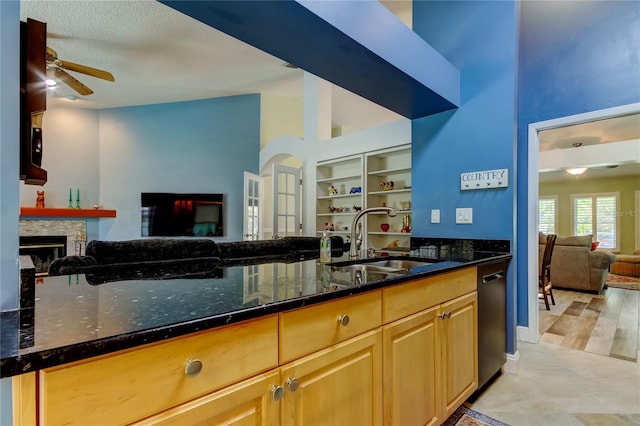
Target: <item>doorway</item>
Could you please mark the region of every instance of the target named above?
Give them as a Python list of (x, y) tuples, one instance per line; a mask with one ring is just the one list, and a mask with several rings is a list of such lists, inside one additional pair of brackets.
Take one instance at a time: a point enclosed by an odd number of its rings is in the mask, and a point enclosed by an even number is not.
[(527, 261), (527, 274), (528, 290), (527, 294), (528, 304), (528, 327), (521, 329), (519, 335), (520, 340), (534, 343), (538, 341), (539, 333), (538, 289), (538, 216), (539, 182), (539, 133), (543, 131), (595, 121), (608, 119), (640, 112), (640, 103), (627, 105), (544, 121), (528, 124), (528, 197), (527, 202), (528, 206), (527, 235), (528, 256)]

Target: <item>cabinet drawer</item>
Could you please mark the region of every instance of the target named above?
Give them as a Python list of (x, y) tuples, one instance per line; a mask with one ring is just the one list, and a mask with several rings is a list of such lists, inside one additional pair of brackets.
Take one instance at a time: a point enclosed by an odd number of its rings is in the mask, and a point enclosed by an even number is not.
[(132, 426), (171, 426), (204, 425), (280, 425), (279, 403), (271, 396), (271, 387), (280, 384), (280, 371), (276, 369), (222, 389), (213, 393), (170, 409), (131, 425)]
[[(359, 295), (285, 312), (280, 314), (280, 362), (285, 363), (324, 348), (380, 326), (381, 322), (381, 292), (377, 290)], [(348, 316), (348, 324), (343, 320), (345, 315)]]
[(471, 267), (425, 278), (394, 286), (382, 288), (383, 310), (383, 324), (402, 318), (476, 290), (477, 286), (477, 268)]
[[(277, 366), (277, 316), (273, 315), (245, 322), (112, 355), (64, 366), (43, 370), (40, 374), (40, 393), (41, 419), (44, 424), (86, 425), (123, 424), (148, 416), (266, 370)], [(185, 374), (186, 365), (191, 360), (200, 360), (202, 364), (201, 372), (191, 378)]]

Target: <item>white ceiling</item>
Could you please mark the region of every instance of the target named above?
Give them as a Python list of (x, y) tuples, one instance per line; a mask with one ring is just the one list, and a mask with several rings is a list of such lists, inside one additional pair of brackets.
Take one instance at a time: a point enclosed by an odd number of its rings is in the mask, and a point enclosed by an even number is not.
[[(154, 0), (116, 1), (103, 1), (21, 0), (21, 20), (25, 21), (27, 17), (47, 23), (48, 45), (56, 51), (60, 59), (112, 72), (115, 78), (113, 83), (75, 72), (68, 72), (95, 91), (93, 95), (81, 96), (62, 83), (49, 94), (48, 105), (94, 109), (173, 102), (254, 93), (300, 99), (303, 97), (303, 71), (284, 67), (283, 61), (174, 10)], [(333, 126), (356, 130), (401, 119), (400, 115), (333, 85)], [(393, 1), (393, 8), (402, 13), (411, 2)], [(66, 96), (78, 96), (75, 102), (68, 101)]]
[[(589, 167), (587, 171), (581, 175), (577, 176), (570, 175), (564, 170), (556, 170), (541, 172), (539, 178), (540, 182), (550, 182), (562, 180), (576, 180), (620, 176), (635, 175), (640, 176), (640, 150), (636, 150), (635, 159), (631, 153), (631, 158), (626, 158), (622, 162), (616, 154), (616, 150), (621, 149), (622, 143), (628, 141), (640, 141), (640, 114), (631, 114), (623, 116), (542, 131), (539, 135), (539, 152), (544, 153), (554, 151), (565, 156), (571, 149), (570, 157), (580, 158), (583, 152), (594, 146), (605, 144), (610, 148), (594, 162), (598, 167)], [(575, 165), (589, 166), (590, 164), (585, 163)], [(608, 160), (607, 155), (612, 156)]]
[[(180, 13), (154, 0), (86, 1), (46, 0), (21, 0), (21, 21), (28, 17), (47, 23), (48, 46), (56, 50), (60, 59), (110, 71), (115, 77), (115, 83), (73, 72), (69, 72), (96, 92), (88, 96), (80, 96), (62, 83), (51, 92), (48, 101), (49, 108), (58, 106), (95, 109), (191, 100), (252, 93), (299, 99), (302, 106), (303, 90), (303, 70), (283, 67), (285, 62)], [(540, 151), (573, 148), (572, 143), (579, 142), (585, 146), (640, 138), (640, 118), (636, 115), (546, 131), (540, 135)], [(399, 115), (334, 85), (332, 95), (332, 126), (354, 131), (401, 119)], [(389, 0), (382, 2), (406, 24), (410, 26), (412, 1)], [(602, 169), (601, 173), (627, 173), (640, 174), (640, 164), (631, 164), (612, 169)], [(555, 171), (541, 174), (541, 181), (555, 180), (566, 177), (566, 173)], [(74, 103), (66, 99), (71, 95), (79, 97)]]

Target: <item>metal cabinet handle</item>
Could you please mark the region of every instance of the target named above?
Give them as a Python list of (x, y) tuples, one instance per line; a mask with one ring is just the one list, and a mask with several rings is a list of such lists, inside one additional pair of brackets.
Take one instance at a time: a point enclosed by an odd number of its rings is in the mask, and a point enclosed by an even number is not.
[(501, 271), (493, 273), (493, 274), (486, 275), (482, 277), (482, 283), (485, 284), (492, 281), (504, 278), (504, 273), (501, 269)]
[(346, 326), (349, 324), (350, 320), (349, 315), (346, 314), (338, 316), (337, 320), (341, 326)]
[(299, 382), (297, 378), (287, 378), (285, 382), (287, 387), (289, 391), (294, 392), (298, 389), (299, 385)]
[(187, 377), (191, 377), (192, 378), (197, 376), (201, 371), (203, 366), (202, 362), (198, 359), (191, 359), (186, 362), (184, 367), (184, 371)]
[(439, 313), (436, 315), (440, 318), (445, 319), (449, 318), (451, 313), (447, 311), (448, 312)]
[(279, 386), (273, 385), (270, 391), (272, 396), (275, 401), (279, 401), (283, 398), (285, 393), (285, 389), (281, 386)]

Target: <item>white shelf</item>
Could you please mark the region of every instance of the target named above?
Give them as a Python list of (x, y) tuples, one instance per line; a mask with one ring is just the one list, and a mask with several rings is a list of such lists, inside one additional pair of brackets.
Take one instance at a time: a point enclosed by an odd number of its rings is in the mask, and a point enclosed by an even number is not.
[(342, 181), (358, 180), (362, 179), (360, 175), (352, 175), (348, 176), (340, 176), (338, 177), (326, 178), (319, 179), (315, 182), (320, 183), (330, 183)]
[(398, 168), (381, 170), (377, 170), (368, 172), (368, 175), (379, 176), (383, 177), (388, 175), (395, 174), (408, 173), (412, 172), (410, 167), (406, 168)]
[(341, 194), (330, 196), (318, 196), (317, 199), (320, 200), (336, 199), (354, 197), (361, 197), (362, 193), (356, 193), (352, 194)]
[(352, 216), (356, 214), (356, 212), (343, 212), (341, 213), (318, 213), (317, 216), (325, 216), (323, 217), (332, 216)]
[(385, 195), (399, 193), (410, 193), (412, 189), (408, 188), (404, 188), (402, 189), (387, 190), (381, 191), (372, 191), (368, 192), (368, 195)]

